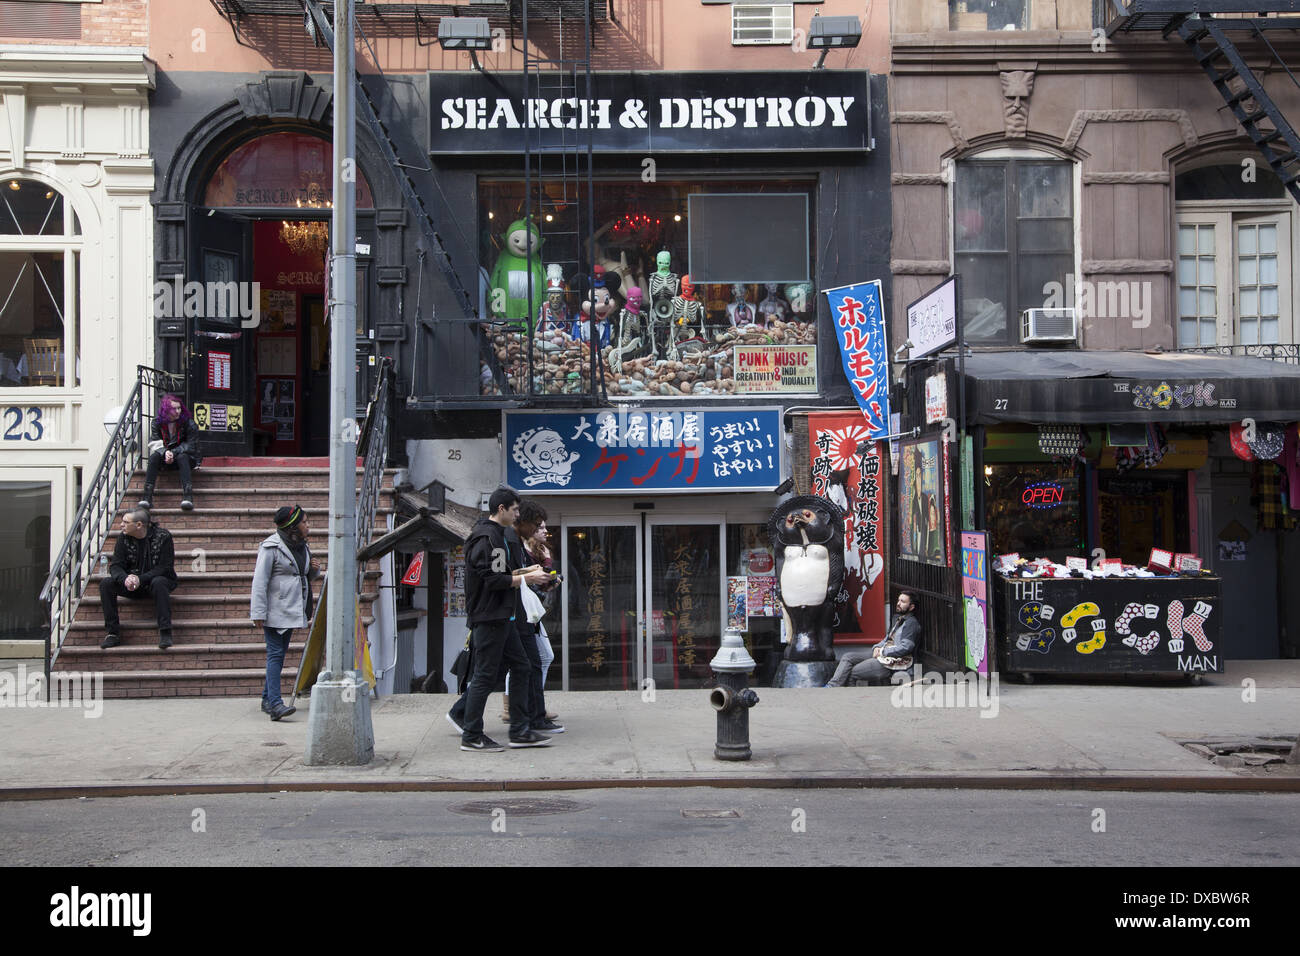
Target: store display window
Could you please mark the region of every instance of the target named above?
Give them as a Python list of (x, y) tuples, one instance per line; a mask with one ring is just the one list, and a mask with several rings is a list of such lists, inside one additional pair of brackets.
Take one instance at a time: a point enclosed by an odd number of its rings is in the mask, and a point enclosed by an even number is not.
[(1043, 557), (1062, 564), (1066, 557), (1085, 555), (1084, 512), (1078, 471), (1073, 464), (1036, 463), (987, 464), (984, 469), (985, 497), (990, 547), (993, 554), (1017, 553), (1028, 558)]
[[(813, 181), (646, 182), (597, 180), (589, 198), (583, 185), (536, 183), (530, 198), (522, 181), (480, 180), (478, 233), (482, 309), (497, 368), (483, 364), (482, 393), (500, 395), (504, 378), (512, 391), (546, 395), (585, 393), (592, 389), (590, 349), (598, 349), (606, 390), (612, 399), (748, 396), (761, 393), (816, 394), (816, 301), (810, 277), (814, 275)], [(717, 236), (726, 234), (726, 222), (757, 222), (773, 234), (765, 259), (736, 263), (720, 253)], [(690, 275), (690, 263), (727, 272), (711, 282)], [(590, 209), (594, 225), (587, 242), (586, 210)]]

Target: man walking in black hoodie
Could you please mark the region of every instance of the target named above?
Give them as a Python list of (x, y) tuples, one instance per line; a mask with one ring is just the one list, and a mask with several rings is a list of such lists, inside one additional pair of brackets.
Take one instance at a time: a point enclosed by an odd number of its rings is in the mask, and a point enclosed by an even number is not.
[[(503, 659), (510, 670), (512, 687), (529, 688), (529, 662), (514, 623), (525, 618), (519, 588), (524, 582), (538, 586), (549, 578), (542, 568), (524, 569), (523, 552), (517, 537), (506, 533), (517, 521), (520, 497), (509, 487), (498, 488), (489, 499), (490, 518), (479, 518), (466, 544), (466, 599), (469, 625), (472, 630), (473, 675), (467, 692), (461, 746), (464, 751), (499, 752), (505, 749), (483, 733), (483, 713)], [(526, 693), (511, 695), (509, 745), (513, 748), (546, 746), (552, 738), (531, 730), (527, 716), (529, 701)]]

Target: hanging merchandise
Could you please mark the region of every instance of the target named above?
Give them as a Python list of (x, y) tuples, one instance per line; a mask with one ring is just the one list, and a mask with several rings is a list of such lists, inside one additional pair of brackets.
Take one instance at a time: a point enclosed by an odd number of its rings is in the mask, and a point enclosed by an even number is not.
[(1071, 424), (1055, 424), (1051, 425), (1039, 425), (1038, 442), (1040, 453), (1051, 457), (1076, 455), (1083, 446), (1082, 426)]
[(1246, 443), (1257, 459), (1261, 461), (1270, 461), (1278, 459), (1282, 453), (1285, 441), (1285, 427), (1275, 423), (1259, 423), (1255, 428), (1255, 437), (1246, 439)]
[(1257, 530), (1294, 530), (1300, 523), (1300, 519), (1295, 512), (1288, 512), (1281, 494), (1281, 471), (1276, 465), (1269, 462), (1256, 463), (1252, 485), (1252, 505), (1256, 508), (1257, 518)]
[(1235, 423), (1229, 426), (1229, 437), (1232, 450), (1239, 459), (1249, 462), (1256, 461), (1255, 456), (1244, 437), (1244, 426), (1240, 423)]

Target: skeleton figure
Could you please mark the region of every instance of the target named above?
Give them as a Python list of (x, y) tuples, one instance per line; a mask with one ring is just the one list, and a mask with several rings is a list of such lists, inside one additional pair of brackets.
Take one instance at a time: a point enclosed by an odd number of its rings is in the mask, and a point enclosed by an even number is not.
[(609, 352), (609, 365), (612, 371), (617, 374), (622, 373), (624, 357), (635, 357), (642, 347), (643, 322), (644, 318), (641, 312), (643, 301), (643, 293), (639, 287), (633, 286), (628, 290), (625, 308), (621, 311), (620, 332), (617, 346)]
[(704, 332), (705, 308), (703, 303), (695, 298), (694, 284), (690, 281), (690, 275), (681, 278), (681, 294), (672, 298), (671, 315), (671, 326), (669, 334), (668, 357), (669, 361), (677, 361), (680, 357), (680, 348), (687, 340), (704, 341)]
[(673, 313), (673, 304), (679, 292), (680, 284), (679, 277), (670, 271), (671, 255), (666, 251), (661, 251), (656, 258), (657, 271), (649, 276), (649, 297), (650, 301), (647, 336), (652, 356), (658, 360), (661, 346), (672, 339), (670, 325)]

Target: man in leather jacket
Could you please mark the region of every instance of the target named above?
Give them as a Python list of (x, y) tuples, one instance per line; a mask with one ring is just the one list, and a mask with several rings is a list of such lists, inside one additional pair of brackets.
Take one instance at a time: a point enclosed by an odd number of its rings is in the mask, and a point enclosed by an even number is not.
[(109, 575), (101, 580), (99, 587), (107, 634), (100, 646), (105, 650), (121, 644), (117, 600), (121, 596), (137, 599), (154, 598), (159, 632), (159, 648), (166, 649), (173, 644), (170, 602), (170, 593), (179, 583), (174, 567), (174, 545), (170, 533), (151, 520), (148, 509), (137, 508), (125, 514), (109, 567)]

